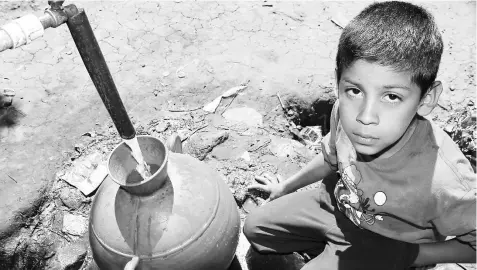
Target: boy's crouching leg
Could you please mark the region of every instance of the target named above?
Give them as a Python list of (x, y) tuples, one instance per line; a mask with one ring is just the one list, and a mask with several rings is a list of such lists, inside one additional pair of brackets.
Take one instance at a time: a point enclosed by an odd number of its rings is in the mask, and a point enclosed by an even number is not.
[(320, 208), (320, 204), (317, 200), (318, 193), (313, 189), (308, 191), (296, 192), (276, 199), (251, 211), (245, 221), (243, 232), (255, 251), (264, 254), (288, 254), (294, 252), (304, 251), (319, 248), (326, 240), (322, 232), (328, 230), (328, 224), (317, 221), (317, 215), (322, 217), (327, 214)]
[(274, 253), (276, 251), (269, 246), (272, 245), (274, 235), (268, 234), (263, 231), (269, 224), (267, 224), (270, 220), (267, 215), (266, 211), (263, 211), (264, 207), (260, 207), (255, 209), (248, 215), (244, 223), (243, 232), (246, 237), (250, 243), (253, 249), (258, 252), (264, 254), (270, 253)]

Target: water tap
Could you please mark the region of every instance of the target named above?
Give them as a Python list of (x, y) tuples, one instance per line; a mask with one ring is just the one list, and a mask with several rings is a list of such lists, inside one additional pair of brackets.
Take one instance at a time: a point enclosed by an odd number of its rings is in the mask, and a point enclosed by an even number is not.
[(50, 15), (40, 18), (45, 29), (49, 27), (51, 27), (55, 28), (64, 23), (68, 20), (68, 5), (65, 9), (63, 6), (64, 0), (51, 0), (47, 2), (50, 6), (50, 8), (45, 10), (45, 14)]
[(46, 9), (43, 16), (39, 17), (32, 14), (29, 14), (14, 20), (0, 27), (0, 52), (9, 49), (14, 49), (29, 43), (44, 35), (44, 29), (51, 28), (49, 27), (55, 28), (66, 22), (68, 18), (73, 16), (79, 12), (75, 5), (70, 5), (63, 7), (64, 0), (51, 0), (47, 2), (51, 7)]
[(48, 3), (50, 6), (52, 10), (61, 10), (62, 8), (62, 4), (66, 1), (62, 0), (55, 0), (51, 1), (48, 1)]

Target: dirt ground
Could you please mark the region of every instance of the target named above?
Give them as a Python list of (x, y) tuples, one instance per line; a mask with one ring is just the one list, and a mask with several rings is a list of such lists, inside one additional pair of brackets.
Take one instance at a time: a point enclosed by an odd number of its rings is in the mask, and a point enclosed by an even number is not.
[[(253, 181), (253, 176), (265, 172), (277, 173), (285, 177), (299, 170), (313, 155), (313, 151), (295, 141), (276, 95), (280, 94), (289, 106), (295, 100), (303, 107), (313, 107), (312, 101), (324, 100), (320, 107), (334, 97), (334, 58), (341, 29), (331, 20), (339, 18), (350, 19), (371, 2), (180, 2), (70, 1), (86, 11), (124, 104), (139, 134), (150, 134), (164, 139), (175, 131), (186, 136), (205, 126), (185, 141), (185, 150), (215, 169), (227, 182), (240, 206), (244, 198), (244, 188)], [(87, 250), (86, 232), (74, 236), (64, 231), (65, 216), (73, 215), (87, 219), (92, 196), (86, 197), (64, 181), (64, 175), (96, 153), (100, 156), (98, 164), (104, 161), (111, 150), (120, 140), (104, 107), (83, 65), (67, 27), (46, 30), (44, 36), (26, 46), (0, 53), (0, 92), (7, 88), (15, 91), (12, 106), (0, 109), (0, 242), (5, 247), (0, 253), (0, 269), (65, 269), (65, 265), (76, 269), (89, 267), (91, 255)], [(433, 12), (443, 37), (445, 49), (438, 77), (444, 83), (444, 92), (432, 118), (451, 134), (470, 160), (475, 156), (475, 126), (476, 2), (427, 2), (416, 2)], [(48, 1), (0, 2), (0, 25), (29, 13), (41, 15)], [(223, 100), (214, 115), (198, 109), (232, 87), (248, 85), (239, 96)], [(209, 153), (197, 153), (194, 147), (206, 136), (217, 136), (221, 132), (227, 132), (228, 138)], [(225, 111), (247, 107), (250, 114), (235, 122), (226, 120)], [(306, 120), (299, 125), (322, 125), (320, 113), (312, 114), (311, 120), (299, 109), (289, 108)], [(247, 269), (244, 259), (247, 247), (242, 240), (238, 255), (241, 267)], [(260, 127), (250, 127), (250, 121), (261, 118)], [(448, 264), (444, 269), (461, 269)], [(251, 158), (240, 158), (245, 151)], [(242, 220), (247, 214), (241, 206)], [(76, 250), (66, 254), (57, 250)]]

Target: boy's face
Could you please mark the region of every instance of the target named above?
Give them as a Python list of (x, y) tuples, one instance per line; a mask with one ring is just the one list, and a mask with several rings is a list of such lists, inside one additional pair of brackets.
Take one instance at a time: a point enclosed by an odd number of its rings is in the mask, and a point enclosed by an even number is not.
[(349, 67), (344, 70), (338, 83), (339, 109), (339, 115), (344, 130), (358, 153), (366, 155), (381, 155), (398, 141), (405, 132), (418, 111), (420, 104), (420, 88), (411, 81), (411, 74), (407, 72), (398, 72), (389, 67), (383, 66), (363, 60), (357, 60)]

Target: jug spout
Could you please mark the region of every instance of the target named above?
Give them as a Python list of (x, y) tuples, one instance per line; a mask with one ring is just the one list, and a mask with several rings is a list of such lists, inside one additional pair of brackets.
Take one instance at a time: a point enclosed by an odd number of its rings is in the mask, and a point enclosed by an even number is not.
[(131, 153), (130, 149), (125, 142), (118, 145), (112, 152), (108, 160), (108, 166), (109, 174), (114, 182), (118, 184), (129, 193), (138, 196), (146, 196), (151, 194), (163, 186), (168, 177), (167, 172), (168, 154), (168, 150), (162, 141), (152, 136), (145, 135), (137, 136), (138, 142), (142, 152), (144, 160), (150, 167), (151, 171), (151, 177), (144, 179), (136, 170), (137, 163)]

